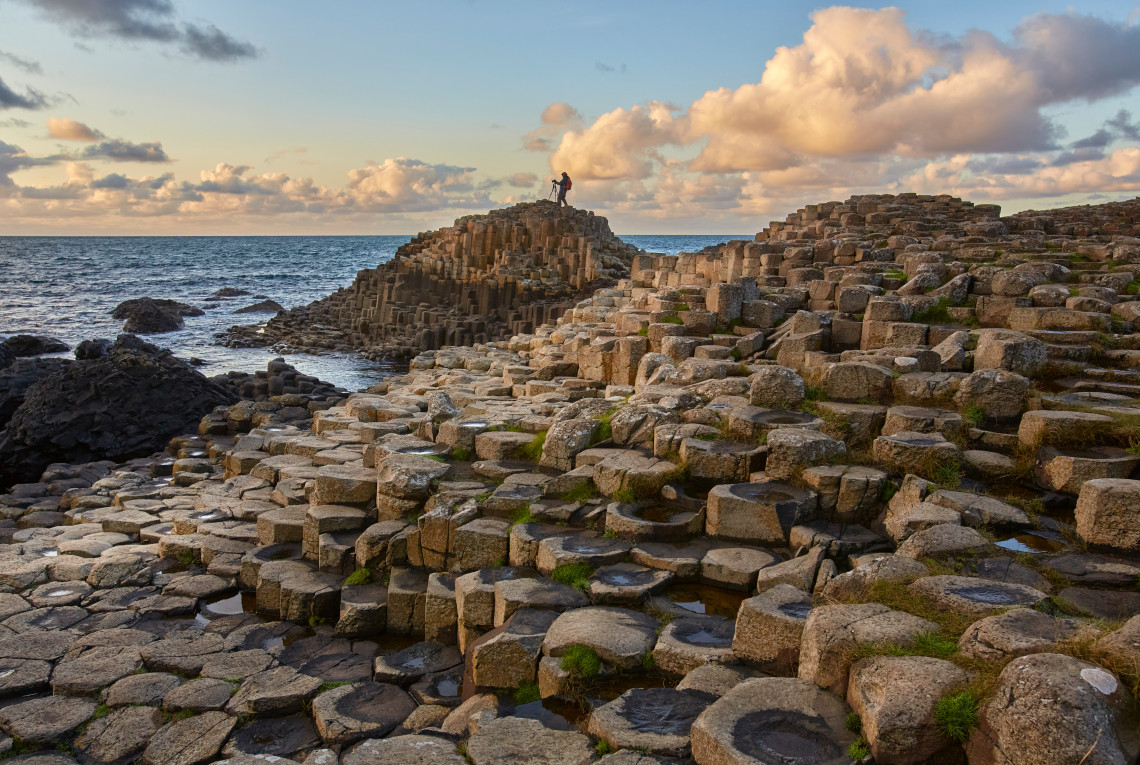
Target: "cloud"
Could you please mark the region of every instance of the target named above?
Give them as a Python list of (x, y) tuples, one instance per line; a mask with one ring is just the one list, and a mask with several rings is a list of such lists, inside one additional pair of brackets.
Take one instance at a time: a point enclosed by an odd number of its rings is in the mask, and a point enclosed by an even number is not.
[(201, 59), (215, 61), (235, 61), (245, 58), (255, 58), (259, 53), (257, 47), (250, 43), (238, 40), (227, 35), (215, 26), (198, 27), (193, 25), (185, 25), (183, 29), (183, 40), (181, 48), (184, 52)]
[(1120, 137), (1131, 140), (1140, 140), (1140, 124), (1132, 122), (1130, 113), (1126, 110), (1121, 110), (1113, 117), (1106, 121), (1106, 126), (1116, 132)]
[(102, 140), (95, 145), (87, 147), (79, 157), (86, 159), (100, 159), (120, 161), (162, 163), (171, 162), (160, 142), (138, 143), (118, 139)]
[(556, 102), (547, 106), (540, 115), (542, 125), (529, 133), (523, 138), (523, 148), (528, 151), (545, 152), (551, 151), (555, 145), (553, 139), (565, 130), (575, 127), (581, 122), (582, 117), (579, 111), (566, 102)]
[(647, 119), (654, 106), (619, 108), (599, 117), (589, 127), (563, 131), (551, 168), (566, 166), (574, 153), (590, 156), (577, 164), (587, 178), (645, 178), (655, 150), (666, 145), (699, 147), (687, 166), (690, 171), (716, 173), (785, 170), (829, 157), (902, 155), (933, 158), (948, 153), (1042, 151), (1055, 148), (1062, 129), (1043, 111), (1046, 107), (1075, 100), (1092, 101), (1126, 92), (1140, 82), (1140, 29), (1087, 16), (1042, 14), (1027, 19), (1014, 30), (1010, 43), (978, 30), (950, 39), (910, 28), (899, 8), (876, 10), (836, 7), (816, 11), (800, 45), (778, 48), (756, 83), (708, 91), (674, 119)]
[(129, 41), (143, 41), (175, 45), (186, 54), (202, 60), (227, 62), (256, 57), (260, 51), (250, 43), (233, 38), (210, 23), (204, 26), (179, 21), (173, 0), (24, 0), (38, 9), (49, 19), (62, 25), (74, 35), (85, 38), (101, 37)]
[(50, 104), (50, 100), (43, 94), (29, 87), (22, 96), (4, 83), (3, 79), (0, 79), (0, 110), (15, 108), (27, 109), (31, 110), (45, 108)]
[(0, 120), (0, 128), (25, 128), (33, 126), (34, 123), (14, 117), (6, 120)]
[(646, 107), (636, 106), (628, 110), (620, 108), (600, 117), (586, 130), (572, 130), (563, 134), (558, 150), (551, 157), (551, 170), (568, 172), (571, 176), (586, 179), (638, 179), (648, 177), (653, 168), (646, 151), (675, 140), (676, 126), (671, 112), (675, 108), (660, 102), (652, 102)]
[(10, 177), (11, 173), (30, 167), (55, 164), (56, 159), (51, 157), (36, 158), (29, 155), (20, 147), (6, 143), (0, 139), (0, 189), (5, 187), (12, 188), (15, 184)]
[(47, 121), (49, 137), (61, 140), (92, 142), (98, 141), (104, 137), (100, 131), (93, 129), (82, 123), (66, 118), (60, 118), (52, 117)]
[(532, 189), (539, 179), (537, 175), (533, 173), (516, 173), (506, 179), (506, 183), (514, 188), (527, 189)]
[(487, 193), (502, 182), (477, 176), (474, 168), (429, 163), (409, 158), (392, 158), (348, 171), (345, 183), (338, 188), (316, 183), (313, 179), (274, 172), (257, 173), (251, 166), (224, 163), (200, 172), (196, 180), (178, 180), (173, 173), (138, 177), (116, 172), (98, 177), (88, 162), (72, 161), (63, 164), (66, 180), (54, 186), (18, 186), (8, 175), (32, 165), (60, 163), (61, 157), (32, 158), (17, 147), (0, 143), (0, 213), (6, 220), (111, 217), (151, 218), (174, 215), (180, 219), (231, 223), (240, 217), (272, 219), (278, 216), (296, 216), (309, 220), (330, 217), (356, 216), (363, 221), (374, 221), (377, 215), (399, 215), (447, 210), (479, 211), (500, 204)]
[(564, 102), (557, 102), (551, 104), (544, 109), (540, 116), (543, 123), (547, 125), (560, 126), (566, 126), (580, 120), (581, 116), (577, 109)]
[(33, 60), (23, 58), (4, 51), (0, 51), (0, 61), (4, 61), (29, 74), (39, 75), (43, 73), (42, 66), (37, 62)]
[(379, 212), (392, 211), (418, 211), (441, 208), (454, 204), (479, 207), (494, 204), (484, 189), (474, 182), (474, 169), (441, 164), (430, 164), (410, 158), (394, 158), (368, 167), (350, 171), (348, 175), (349, 182), (345, 190), (357, 209)]
[(289, 154), (304, 154), (309, 151), (309, 147), (296, 147), (298, 148), (283, 149), (273, 153), (264, 159), (264, 162), (268, 164), (273, 162)]
[(968, 157), (956, 156), (941, 162), (930, 163), (918, 173), (902, 179), (904, 185), (922, 193), (949, 193), (976, 199), (996, 199), (1046, 197), (1085, 193), (1129, 192), (1140, 189), (1140, 147), (1124, 147), (1098, 159), (1070, 162), (1063, 166), (1050, 166), (1030, 174), (991, 174), (979, 175), (971, 172)]
[(623, 74), (627, 71), (627, 65), (623, 63), (618, 66), (613, 65), (600, 61), (596, 61), (595, 66), (597, 70), (604, 74), (619, 72)]

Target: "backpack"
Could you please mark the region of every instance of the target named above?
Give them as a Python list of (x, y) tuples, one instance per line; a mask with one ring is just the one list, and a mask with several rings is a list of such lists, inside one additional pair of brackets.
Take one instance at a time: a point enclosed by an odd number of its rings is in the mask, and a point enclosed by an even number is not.
[(570, 178), (568, 177), (567, 177), (565, 186), (565, 190), (567, 191), (571, 190), (572, 186), (572, 182)]

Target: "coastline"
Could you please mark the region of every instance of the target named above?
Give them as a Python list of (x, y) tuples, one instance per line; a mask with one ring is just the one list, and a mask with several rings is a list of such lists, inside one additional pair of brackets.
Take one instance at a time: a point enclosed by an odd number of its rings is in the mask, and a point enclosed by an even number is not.
[[(1140, 201), (1003, 216), (997, 206), (904, 193), (810, 205), (744, 240), (698, 253), (661, 256), (605, 245), (609, 228), (506, 242), (487, 225), (488, 247), (431, 247), (455, 239), (454, 226), (330, 302), (339, 325), (302, 310), (290, 332), (317, 318), (349, 347), (406, 345), (410, 368), (358, 393), (322, 389), (277, 365), (245, 383), (265, 400), (216, 405), (158, 454), (121, 464), (60, 465), (0, 498), (8, 537), (0, 578), (25, 606), (3, 620), (22, 691), (45, 694), (0, 710), (0, 723), (15, 730), (49, 704), (67, 712), (54, 739), (86, 751), (112, 725), (146, 731), (123, 746), (151, 761), (190, 738), (206, 761), (249, 754), (358, 763), (412, 761), (427, 750), (437, 762), (557, 761), (565, 757), (690, 757), (699, 765), (756, 758), (777, 742), (818, 761), (955, 757), (985, 763), (1029, 735), (1028, 749), (1132, 759), (1140, 620), (1137, 581), (1140, 419)], [(469, 285), (501, 276), (500, 286), (548, 278), (550, 290), (496, 303)], [(114, 632), (124, 639), (105, 655), (80, 642)], [(969, 713), (960, 735), (943, 722), (950, 702)], [(111, 712), (80, 733), (104, 687)], [(40, 629), (45, 648), (18, 638)], [(194, 711), (164, 720), (158, 707)]]

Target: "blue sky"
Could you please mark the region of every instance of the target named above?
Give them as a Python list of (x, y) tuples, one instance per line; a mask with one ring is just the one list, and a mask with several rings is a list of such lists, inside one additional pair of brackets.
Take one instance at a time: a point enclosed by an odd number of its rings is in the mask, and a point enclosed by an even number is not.
[[(249, 0), (0, 0), (0, 79), (12, 96), (0, 99), (0, 233), (407, 233), (445, 224), (458, 215), (543, 195), (552, 170), (567, 168), (576, 179), (572, 201), (609, 216), (617, 232), (750, 233), (806, 203), (889, 189), (956, 193), (1012, 209), (1136, 196), (1140, 175), (1132, 154), (1140, 57), (1097, 55), (1098, 49), (1140, 50), (1140, 13), (1134, 3), (986, 2), (902, 3), (900, 15), (868, 5), (863, 15), (809, 3), (525, 2), (315, 3)], [(767, 67), (835, 90), (817, 103), (803, 105), (793, 89), (759, 85)], [(190, 49), (192, 30), (234, 45), (220, 52)], [(1096, 134), (1125, 111), (1094, 147), (1075, 157), (1072, 145)], [(951, 76), (963, 83), (949, 107), (937, 81)], [(842, 127), (885, 136), (882, 141), (850, 141)], [(851, 54), (881, 49), (885, 60), (851, 63)], [(992, 70), (997, 96), (977, 91)], [(857, 68), (830, 80), (836, 60)], [(1018, 103), (998, 120), (994, 104)], [(1030, 53), (1056, 50), (1054, 64)], [(850, 94), (849, 113), (832, 106)], [(775, 58), (781, 46), (792, 52), (782, 65)], [(703, 98), (719, 88), (735, 97)], [(922, 121), (949, 108), (945, 120)], [(1030, 23), (1034, 37), (1014, 34)]]

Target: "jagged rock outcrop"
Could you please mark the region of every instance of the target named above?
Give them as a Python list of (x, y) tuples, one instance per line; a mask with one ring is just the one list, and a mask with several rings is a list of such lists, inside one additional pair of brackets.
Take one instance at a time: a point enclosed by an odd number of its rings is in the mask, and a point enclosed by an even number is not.
[(18, 334), (6, 338), (2, 344), (6, 350), (16, 357), (29, 357), (52, 353), (63, 352), (69, 350), (69, 346), (65, 343), (52, 337), (26, 334)]
[(204, 314), (203, 310), (187, 304), (172, 300), (144, 297), (125, 301), (114, 308), (111, 313), (113, 318), (126, 321), (121, 330), (128, 333), (157, 334), (182, 329), (184, 316), (200, 316)]
[(69, 360), (57, 358), (20, 358), (0, 369), (0, 427), (7, 423), (15, 411), (23, 401), (27, 390), (44, 377), (69, 364)]
[(452, 226), (420, 234), (399, 249), (392, 261), (359, 273), (352, 285), (316, 302), (278, 314), (263, 328), (233, 327), (224, 343), (236, 346), (271, 344), (279, 350), (355, 350), (371, 358), (405, 358), (424, 350), (505, 339), (553, 321), (598, 287), (627, 275), (632, 257), (640, 251), (614, 236), (605, 218), (584, 210), (561, 208), (545, 200), (457, 219)]
[(35, 479), (49, 463), (64, 461), (74, 463), (139, 456), (160, 449), (170, 437), (191, 426), (215, 406), (234, 402), (235, 397), (164, 350), (130, 337), (121, 337), (109, 355), (97, 359), (64, 363), (27, 387), (21, 404), (15, 409), (0, 436), (0, 485)]

